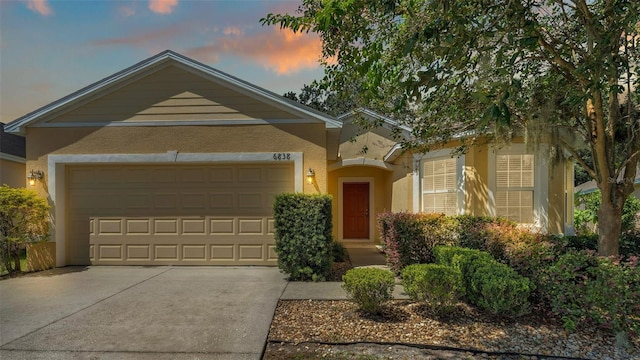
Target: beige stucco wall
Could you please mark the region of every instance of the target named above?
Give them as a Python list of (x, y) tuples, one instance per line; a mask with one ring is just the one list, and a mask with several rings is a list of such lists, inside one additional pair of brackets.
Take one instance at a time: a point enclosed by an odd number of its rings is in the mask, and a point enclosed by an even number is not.
[(0, 186), (5, 184), (11, 187), (17, 188), (20, 187), (25, 187), (26, 183), (26, 165), (23, 163), (13, 161), (4, 159), (0, 159)]
[(370, 220), (374, 222), (374, 231), (372, 239), (378, 243), (380, 238), (379, 232), (375, 223), (377, 214), (391, 210), (391, 201), (390, 197), (391, 191), (391, 172), (380, 168), (360, 166), (351, 166), (329, 172), (328, 177), (328, 186), (327, 191), (334, 199), (332, 208), (333, 234), (334, 238), (340, 240), (339, 233), (340, 215), (339, 184), (341, 179), (346, 182), (350, 181), (359, 182), (359, 179), (369, 178), (373, 179), (373, 189), (369, 188), (373, 193), (373, 204), (370, 211)]
[(465, 156), (465, 184), (467, 191), (465, 198), (465, 214), (470, 214), (478, 216), (485, 216), (489, 214), (489, 191), (488, 170), (489, 148), (485, 145), (480, 145), (472, 148)]
[[(319, 124), (256, 125), (234, 126), (183, 126), (161, 127), (120, 127), (76, 128), (27, 128), (27, 165), (29, 169), (42, 170), (45, 174), (45, 179), (34, 188), (45, 198), (49, 198), (47, 161), (49, 154), (142, 154), (165, 153), (169, 151), (177, 151), (181, 153), (240, 153), (263, 152), (303, 152), (303, 173), (312, 167), (316, 174), (314, 185), (304, 182), (304, 193), (327, 193), (325, 137), (325, 123)], [(53, 214), (56, 204), (51, 204)], [(55, 241), (55, 233), (51, 239)]]
[(413, 162), (412, 153), (407, 152), (394, 161), (393, 171), (391, 175), (391, 212), (408, 212), (413, 211)]
[[(137, 127), (64, 128), (27, 128), (27, 163), (29, 168), (47, 171), (47, 154), (134, 154), (165, 153), (169, 151), (189, 153), (291, 152), (303, 152), (305, 173), (310, 167), (315, 170), (317, 185), (321, 192), (326, 192), (327, 181), (326, 177), (325, 124), (287, 124), (283, 125), (208, 126)], [(315, 192), (314, 186), (305, 183), (305, 192)]]

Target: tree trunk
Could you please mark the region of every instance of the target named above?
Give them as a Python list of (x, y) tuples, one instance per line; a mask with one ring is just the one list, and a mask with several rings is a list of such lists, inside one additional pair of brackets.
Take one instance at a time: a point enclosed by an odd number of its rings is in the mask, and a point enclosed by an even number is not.
[(598, 254), (602, 256), (615, 256), (619, 255), (619, 238), (621, 233), (622, 217), (622, 213), (624, 201), (620, 207), (608, 198), (606, 202), (604, 196), (598, 213), (598, 227), (599, 231), (598, 248)]

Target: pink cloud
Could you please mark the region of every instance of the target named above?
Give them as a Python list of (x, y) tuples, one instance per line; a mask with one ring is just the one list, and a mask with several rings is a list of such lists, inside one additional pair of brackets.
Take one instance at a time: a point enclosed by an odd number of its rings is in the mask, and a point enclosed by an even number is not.
[(237, 37), (223, 38), (210, 45), (187, 50), (186, 55), (198, 58), (207, 61), (217, 61), (220, 55), (225, 53), (246, 58), (261, 64), (266, 68), (279, 74), (290, 74), (305, 69), (312, 69), (318, 67), (322, 49), (322, 44), (320, 39), (317, 35), (309, 33), (295, 33), (288, 29), (273, 28), (272, 32), (264, 31), (249, 37)]
[(160, 14), (171, 14), (178, 3), (178, 0), (149, 0), (149, 9), (154, 12)]
[(38, 13), (43, 16), (48, 16), (53, 14), (53, 12), (51, 8), (48, 3), (48, 0), (27, 0), (27, 5), (29, 9), (33, 11)]

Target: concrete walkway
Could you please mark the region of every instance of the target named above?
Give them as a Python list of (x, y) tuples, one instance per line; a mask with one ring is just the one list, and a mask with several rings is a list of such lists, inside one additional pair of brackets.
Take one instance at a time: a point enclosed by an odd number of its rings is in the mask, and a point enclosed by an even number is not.
[[(289, 282), (286, 287), (280, 299), (283, 300), (346, 300), (347, 296), (343, 288), (341, 282)], [(377, 267), (387, 269), (385, 256), (371, 243), (364, 241), (345, 241), (343, 244), (347, 251), (353, 267)], [(395, 299), (406, 299), (410, 298), (405, 294), (399, 279), (396, 279), (396, 285), (394, 289), (393, 295)]]

